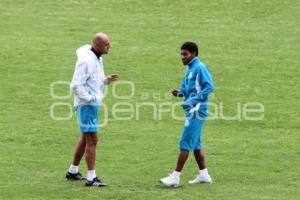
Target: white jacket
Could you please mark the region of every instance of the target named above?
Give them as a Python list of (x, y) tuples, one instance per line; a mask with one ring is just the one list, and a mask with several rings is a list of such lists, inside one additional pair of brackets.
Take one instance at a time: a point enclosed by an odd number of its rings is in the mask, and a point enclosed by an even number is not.
[(70, 87), (73, 92), (74, 96), (74, 106), (96, 104), (100, 105), (103, 99), (104, 95), (105, 76), (103, 66), (103, 60), (101, 56), (98, 60), (96, 55), (91, 51), (91, 45), (85, 45), (79, 48), (78, 48), (76, 52), (77, 56), (77, 61), (75, 66), (75, 70)]

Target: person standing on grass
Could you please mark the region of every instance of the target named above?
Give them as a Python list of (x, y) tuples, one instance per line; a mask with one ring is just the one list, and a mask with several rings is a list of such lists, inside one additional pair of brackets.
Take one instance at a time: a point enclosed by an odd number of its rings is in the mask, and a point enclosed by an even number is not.
[(176, 97), (186, 97), (182, 106), (185, 112), (185, 122), (180, 143), (180, 153), (175, 171), (165, 178), (160, 179), (160, 182), (164, 185), (170, 187), (178, 187), (180, 183), (180, 174), (189, 155), (190, 150), (194, 152), (194, 156), (199, 168), (199, 173), (195, 179), (189, 182), (190, 184), (203, 183), (213, 183), (205, 164), (204, 153), (202, 145), (202, 129), (206, 116), (207, 118), (208, 100), (208, 96), (213, 90), (213, 83), (210, 72), (208, 70), (205, 64), (201, 62), (198, 56), (198, 46), (193, 42), (185, 42), (181, 47), (181, 56), (183, 64), (187, 66), (185, 75), (180, 88), (172, 90), (172, 94)]
[[(106, 186), (108, 185), (96, 176), (95, 168), (96, 148), (98, 140), (98, 112), (104, 96), (104, 86), (114, 81), (118, 80), (118, 75), (114, 74), (105, 77), (103, 66), (103, 55), (108, 53), (111, 47), (108, 35), (101, 33), (96, 33), (94, 37), (91, 45), (85, 45), (76, 50), (77, 58), (74, 75), (70, 86), (74, 94), (74, 105), (76, 109), (78, 121), (81, 133), (79, 141), (77, 143), (72, 163), (66, 175), (66, 179), (71, 180), (86, 180), (85, 186)], [(79, 165), (84, 153), (88, 170), (86, 179), (79, 171)]]

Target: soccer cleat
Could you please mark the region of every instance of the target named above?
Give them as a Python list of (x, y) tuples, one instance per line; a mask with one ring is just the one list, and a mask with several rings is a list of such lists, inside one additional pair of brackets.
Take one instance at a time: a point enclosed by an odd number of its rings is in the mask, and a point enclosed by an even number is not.
[(209, 174), (202, 174), (198, 175), (194, 180), (189, 181), (189, 184), (194, 184), (203, 183), (207, 183), (212, 184), (212, 180)]
[(104, 187), (108, 185), (100, 179), (97, 178), (99, 177), (95, 177), (92, 181), (88, 181), (88, 179), (85, 184), (85, 185), (89, 187), (93, 186), (100, 187)]
[(75, 174), (73, 174), (69, 172), (67, 172), (66, 177), (65, 175), (66, 179), (71, 180), (76, 180), (74, 181), (81, 180), (86, 180), (86, 178), (82, 176), (80, 172), (79, 172)]
[(160, 183), (161, 183), (166, 186), (169, 187), (178, 187), (180, 182), (180, 177), (178, 176), (176, 176), (172, 174), (168, 175), (170, 176), (160, 179)]

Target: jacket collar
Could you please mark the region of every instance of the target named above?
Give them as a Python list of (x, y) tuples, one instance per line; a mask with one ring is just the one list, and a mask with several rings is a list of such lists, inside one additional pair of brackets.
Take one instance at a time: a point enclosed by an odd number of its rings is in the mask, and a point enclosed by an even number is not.
[(99, 59), (101, 57), (101, 53), (100, 55), (92, 46), (90, 50), (94, 53), (93, 54)]
[(188, 63), (188, 67), (191, 67), (195, 64), (200, 62), (200, 60), (198, 56), (195, 57)]

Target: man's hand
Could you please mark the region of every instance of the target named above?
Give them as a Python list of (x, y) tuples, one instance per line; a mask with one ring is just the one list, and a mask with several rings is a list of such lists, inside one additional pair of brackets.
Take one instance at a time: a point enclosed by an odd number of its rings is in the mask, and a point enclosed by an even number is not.
[(173, 96), (177, 97), (179, 93), (178, 89), (172, 89), (171, 93), (172, 93)]
[(118, 80), (119, 79), (119, 75), (115, 74), (112, 74), (107, 76), (105, 82), (107, 83), (105, 84), (110, 84), (110, 83)]
[(183, 97), (184, 95), (178, 92), (180, 91), (177, 89), (172, 89), (171, 92), (173, 96), (178, 97)]

